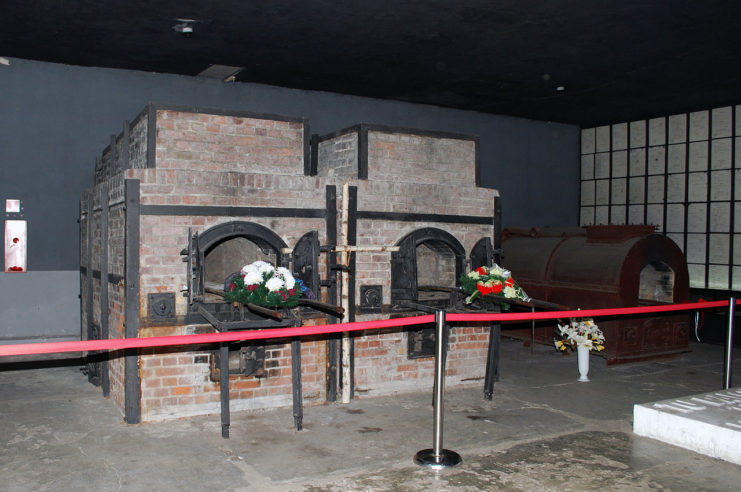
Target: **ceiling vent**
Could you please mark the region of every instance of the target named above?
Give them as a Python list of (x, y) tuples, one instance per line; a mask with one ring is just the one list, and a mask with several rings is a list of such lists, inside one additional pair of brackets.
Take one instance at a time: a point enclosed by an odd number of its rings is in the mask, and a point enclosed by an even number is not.
[(233, 82), (238, 74), (245, 68), (242, 67), (219, 65), (210, 65), (208, 68), (197, 74), (198, 76), (217, 79), (227, 82)]

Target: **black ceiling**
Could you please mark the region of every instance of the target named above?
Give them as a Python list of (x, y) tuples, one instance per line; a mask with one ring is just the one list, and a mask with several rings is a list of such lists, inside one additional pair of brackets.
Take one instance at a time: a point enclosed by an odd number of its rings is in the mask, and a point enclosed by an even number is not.
[[(397, 100), (590, 126), (741, 103), (741, 36), (737, 35), (741, 4), (734, 0), (347, 0), (5, 0), (0, 17), (0, 55), (59, 63), (194, 75), (214, 64), (245, 67), (236, 80)], [(178, 18), (196, 19), (190, 39), (172, 29)]]

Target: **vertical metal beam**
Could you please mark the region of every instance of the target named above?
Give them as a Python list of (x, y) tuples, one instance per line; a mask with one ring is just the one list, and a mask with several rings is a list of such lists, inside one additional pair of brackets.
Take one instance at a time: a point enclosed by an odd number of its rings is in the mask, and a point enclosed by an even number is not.
[[(690, 176), (689, 169), (689, 164), (690, 146), (689, 119), (687, 118), (685, 127), (684, 156), (684, 183), (685, 183), (683, 203), (684, 207), (683, 226), (683, 241), (682, 248), (685, 258), (687, 257), (688, 235), (689, 213), (689, 180)], [(667, 143), (667, 154), (669, 149), (668, 142)]]
[[(95, 188), (93, 188), (88, 195), (87, 208), (87, 262), (86, 293), (86, 332), (85, 339), (90, 340), (95, 339), (95, 330), (93, 321), (94, 313), (94, 298), (93, 294), (94, 286), (93, 253), (93, 239)], [(88, 352), (86, 356), (87, 380), (97, 387), (100, 383), (99, 374), (97, 364), (97, 356)]]
[(85, 339), (88, 340), (92, 339), (93, 295), (93, 275), (92, 252), (92, 235), (93, 213), (93, 207), (94, 203), (92, 191), (87, 194), (86, 211), (87, 215), (86, 222), (86, 252), (87, 256), (86, 269), (86, 299), (85, 303), (86, 321)]
[[(349, 186), (349, 210), (348, 235), (347, 242), (349, 246), (357, 246), (357, 222), (358, 200), (358, 188), (355, 186)], [(349, 282), (349, 306), (348, 321), (355, 322), (356, 300), (355, 296), (356, 286), (356, 253), (350, 251), (349, 256), (349, 270), (348, 274)], [(355, 364), (354, 349), (354, 344), (355, 332), (350, 332), (350, 398), (354, 399), (354, 368)]]
[(229, 439), (230, 415), (229, 373), (229, 347), (228, 343), (222, 343), (219, 348), (220, 384), (220, 406), (221, 414), (222, 438)]
[[(710, 272), (710, 248), (711, 226), (712, 169), (711, 163), (712, 157), (712, 143), (711, 139), (712, 133), (712, 112), (708, 109), (708, 129), (707, 140), (708, 154), (706, 169), (706, 217), (705, 240), (705, 288), (709, 288)], [(688, 126), (689, 124), (689, 116), (688, 118)]]
[(627, 121), (626, 126), (626, 180), (625, 203), (625, 224), (630, 224), (630, 195), (631, 185), (630, 187), (631, 179), (631, 163), (630, 159), (631, 155), (631, 123)]
[(609, 129), (608, 136), (609, 134), (608, 157), (608, 200), (607, 223), (612, 225), (612, 202), (613, 198), (612, 193), (613, 179), (614, 181), (613, 172), (613, 125), (608, 125)]
[(130, 123), (127, 119), (123, 124), (122, 137), (122, 153), (120, 156), (120, 168), (117, 170), (120, 171), (129, 168), (130, 156)]
[[(579, 156), (579, 185), (577, 205), (578, 217), (578, 225), (581, 226), (581, 222), (583, 203), (583, 196), (582, 192), (583, 188), (583, 185), (586, 180), (584, 179), (583, 168), (584, 155), (583, 150), (583, 129), (580, 129), (579, 134), (578, 142)], [(594, 163), (592, 167), (594, 171)], [(593, 157), (593, 163), (594, 161), (594, 155)], [(593, 176), (594, 180), (594, 173)]]
[[(491, 401), (494, 391), (494, 383), (499, 380), (499, 365), (500, 351), (501, 329), (501, 322), (490, 323), (489, 343), (487, 351), (487, 363), (485, 372), (484, 391), (484, 398)], [(501, 265), (502, 261), (502, 205), (500, 197), (495, 197), (494, 206), (494, 262)]]
[(291, 342), (292, 379), (293, 407), (293, 414), (295, 426), (298, 431), (302, 430), (303, 411), (302, 400), (301, 360), (301, 343), (300, 338), (294, 338)]
[(650, 136), (650, 120), (645, 120), (644, 137), (645, 138), (644, 145), (644, 178), (643, 217), (643, 223), (647, 225), (648, 219), (648, 206), (649, 202), (648, 197), (648, 185), (649, 179), (648, 166), (649, 158)]
[[(140, 260), (139, 256), (140, 244), (140, 181), (135, 179), (125, 179), (125, 305), (124, 334), (125, 338), (135, 338), (139, 336), (140, 289), (139, 274)], [(125, 405), (125, 421), (130, 424), (140, 423), (141, 415), (141, 384), (139, 370), (139, 355), (138, 350), (128, 350), (125, 355), (124, 381)]]
[(368, 151), (368, 133), (369, 133), (367, 125), (361, 123), (358, 128), (358, 179), (364, 180), (368, 179), (368, 162), (369, 158)]
[(728, 280), (729, 290), (734, 290), (733, 274), (734, 266), (734, 248), (735, 222), (735, 205), (737, 198), (735, 186), (737, 174), (736, 165), (736, 128), (736, 105), (731, 106), (731, 146), (730, 185), (731, 189), (729, 210), (730, 208), (729, 231), (729, 237), (730, 241), (729, 248), (729, 267)]
[(316, 175), (316, 171), (311, 168), (314, 161), (312, 157), (312, 148), (313, 138), (310, 131), (310, 126), (308, 120), (303, 120), (303, 155), (304, 175), (309, 176)]
[[(108, 294), (108, 229), (109, 223), (108, 188), (107, 181), (101, 185), (100, 192), (101, 214), (101, 249), (100, 302), (100, 327), (101, 331), (100, 335), (101, 339), (105, 340), (109, 338), (109, 317)], [(101, 352), (101, 383), (103, 396), (107, 397), (110, 391), (109, 368), (109, 356), (108, 352)]]
[(156, 135), (157, 131), (156, 127), (157, 115), (157, 106), (150, 103), (147, 107), (147, 168), (156, 168)]
[[(666, 236), (667, 232), (668, 202), (668, 156), (669, 134), (669, 120), (666, 116), (664, 119), (665, 124), (664, 149), (664, 162), (663, 185), (663, 202), (662, 235)], [(689, 121), (687, 118), (687, 125), (689, 125)]]
[(501, 323), (495, 322), (490, 324), (489, 344), (487, 354), (487, 361), (485, 373), (484, 390), (484, 396), (486, 400), (492, 400), (494, 392), (494, 383), (499, 381), (499, 365), (500, 351), (501, 329)]
[[(334, 185), (326, 186), (326, 227), (327, 245), (330, 249), (327, 255), (327, 265), (326, 280), (329, 282), (328, 287), (328, 302), (331, 304), (338, 304), (337, 293), (337, 284), (336, 255), (331, 251), (337, 244), (337, 219), (336, 188)], [(338, 335), (328, 337), (327, 346), (327, 358), (326, 395), (327, 401), (332, 402), (336, 401), (338, 384), (338, 355), (339, 345)], [(333, 323), (337, 322), (338, 318), (334, 316), (327, 315), (327, 323)]]
[(309, 173), (308, 175), (312, 176), (316, 176), (318, 173), (318, 160), (319, 134), (312, 134), (310, 141), (310, 156)]
[[(87, 264), (83, 264), (82, 243), (83, 234), (87, 241), (87, 208), (85, 200), (85, 193), (83, 193), (79, 203), (79, 217), (78, 221), (80, 230), (79, 231), (79, 238), (81, 246), (78, 258), (79, 260), (79, 287), (80, 291), (78, 296), (80, 307), (80, 339), (84, 340), (86, 336), (86, 327), (83, 323), (83, 319), (86, 307), (86, 299), (83, 299), (82, 292), (82, 287), (86, 281), (87, 271)], [(85, 230), (83, 230), (83, 214), (85, 217)]]
[[(502, 202), (501, 197), (498, 196), (494, 198), (493, 232), (494, 262), (501, 265), (502, 261)], [(476, 268), (473, 264), (471, 268)]]
[(109, 179), (116, 174), (117, 170), (118, 156), (117, 145), (117, 136), (111, 133), (109, 147), (109, 157), (108, 164), (106, 167), (104, 175), (101, 183), (105, 182)]
[(480, 137), (476, 136), (474, 140), (475, 164), (475, 187), (482, 187), (481, 165), (480, 154)]

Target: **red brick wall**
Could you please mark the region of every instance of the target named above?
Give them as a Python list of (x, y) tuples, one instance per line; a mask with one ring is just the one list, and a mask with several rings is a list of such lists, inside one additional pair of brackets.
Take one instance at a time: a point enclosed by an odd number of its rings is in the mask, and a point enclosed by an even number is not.
[[(190, 415), (216, 413), (220, 411), (219, 383), (211, 380), (210, 350), (206, 349), (191, 350), (185, 347), (178, 349), (166, 348), (145, 350), (142, 354), (140, 369), (142, 384), (142, 421), (159, 420)], [(292, 401), (291, 360), (291, 346), (280, 340), (267, 340), (265, 351), (265, 377), (230, 375), (230, 409), (235, 410), (254, 408), (265, 408), (290, 405)], [(326, 341), (305, 339), (301, 348), (303, 402), (308, 405), (322, 403), (326, 398), (324, 378), (326, 363)], [(168, 336), (194, 333), (195, 326), (161, 326), (143, 329), (141, 336)], [(318, 322), (314, 319), (306, 324)]]
[[(355, 384), (358, 397), (371, 396), (401, 392), (427, 391), (432, 388), (434, 373), (434, 357), (408, 359), (407, 354), (408, 332), (400, 330), (383, 330), (385, 331), (366, 332), (365, 336), (355, 338)], [(449, 337), (449, 349), (446, 368), (446, 384), (450, 387), (478, 385), (482, 384), (485, 371), (489, 329), (488, 326), (462, 326), (457, 324), (452, 326)], [(365, 315), (358, 320), (377, 319), (377, 317)]]
[[(494, 199), (499, 193), (495, 190), (475, 187), (475, 141), (468, 139), (447, 138), (372, 130), (368, 134), (368, 180), (351, 180), (350, 185), (358, 186), (358, 210), (490, 217), (494, 216)], [(356, 387), (358, 396), (420, 390), (427, 383), (432, 384), (434, 358), (407, 359), (407, 333), (399, 329), (356, 337), (355, 348)], [(484, 237), (493, 238), (493, 225), (461, 224), (381, 220), (358, 220), (356, 243), (360, 246), (395, 246), (407, 234), (425, 227), (441, 229), (455, 236), (469, 254), (475, 242)], [(479, 385), (484, 375), (488, 342), (488, 328), (455, 326), (451, 331), (446, 380), (449, 385)], [(358, 252), (356, 256), (356, 299), (362, 285), (381, 285), (383, 289), (383, 303), (390, 304), (390, 253)], [(339, 155), (334, 161), (328, 147), (326, 151), (328, 166), (335, 166), (347, 150), (336, 142), (332, 141)], [(360, 315), (357, 320), (379, 319), (380, 315)], [(426, 282), (423, 272), (420, 283)], [(320, 160), (319, 170), (324, 166)]]
[[(299, 175), (303, 173), (303, 124), (299, 122), (281, 121), (267, 119), (247, 118), (177, 111), (157, 110), (157, 169), (185, 169), (192, 171), (263, 174), (267, 176), (276, 175)], [(217, 197), (220, 190), (216, 188), (203, 190), (200, 186), (191, 190), (198, 194), (207, 194), (211, 190)]]
[(325, 140), (319, 143), (318, 154), (318, 159), (320, 164), (317, 171), (318, 176), (331, 178), (350, 179), (357, 178), (358, 172), (358, 136), (356, 131), (351, 131)]
[[(125, 269), (124, 238), (125, 232), (125, 213), (123, 201), (123, 180), (119, 179), (109, 182), (109, 226), (108, 249), (108, 271), (120, 278), (124, 277)], [(124, 324), (125, 290), (124, 281), (113, 284), (109, 283), (108, 288), (108, 313), (109, 339), (125, 338)], [(123, 415), (125, 398), (124, 389), (125, 380), (124, 375), (124, 357), (112, 357), (109, 362), (110, 396)]]
[[(358, 188), (358, 210), (491, 217), (497, 191), (475, 187), (476, 143), (468, 138), (445, 138), (371, 129), (368, 140), (368, 180), (357, 180), (357, 134), (347, 133), (321, 143), (317, 177), (304, 176), (304, 124), (300, 122), (218, 115), (159, 109), (156, 113), (156, 128), (149, 128), (146, 111), (136, 119), (129, 130), (129, 169), (115, 174), (125, 143), (119, 138), (107, 154), (101, 169), (111, 189), (109, 272), (124, 274), (124, 219), (121, 203), (124, 177), (140, 180), (141, 205), (268, 207), (325, 209), (325, 186), (334, 185), (340, 195), (344, 181)], [(211, 326), (155, 326), (146, 322), (148, 314), (147, 293), (176, 292), (176, 315), (187, 314), (186, 298), (179, 294), (186, 282), (186, 267), (179, 252), (187, 246), (188, 229), (201, 232), (224, 222), (240, 220), (262, 224), (280, 236), (290, 249), (304, 233), (317, 229), (321, 244), (327, 244), (325, 219), (216, 216), (142, 215), (140, 222), (140, 316), (144, 322), (140, 337), (195, 333)], [(147, 350), (141, 355), (142, 420), (157, 420), (219, 411), (218, 383), (210, 381), (209, 348)], [(433, 358), (407, 359), (407, 334), (402, 329), (357, 335), (355, 348), (357, 396), (417, 390), (432, 382)], [(231, 383), (232, 410), (291, 405), (290, 345), (272, 341), (266, 352), (266, 378), (233, 376)], [(455, 236), (469, 253), (476, 240), (493, 236), (493, 226), (434, 222), (385, 221), (363, 219), (357, 222), (358, 246), (395, 246), (405, 235), (424, 227), (437, 227)], [(480, 384), (476, 379), (483, 377), (489, 328), (455, 326), (451, 332), (447, 374), (448, 384)], [(309, 339), (302, 345), (302, 371), (304, 402), (311, 404), (325, 401), (326, 341)], [(385, 304), (390, 302), (390, 253), (356, 253), (356, 300), (362, 285), (383, 285)], [(123, 337), (123, 285), (109, 286), (110, 337)], [(116, 358), (110, 363), (111, 393), (118, 406), (123, 409), (123, 358)], [(156, 168), (147, 167), (148, 133), (156, 130)], [(378, 319), (379, 315), (361, 315), (357, 319)]]
[[(475, 142), (471, 140), (418, 135), (407, 133), (394, 133), (382, 131), (368, 131), (368, 180), (389, 183), (410, 183), (416, 185), (430, 185), (456, 188), (462, 190), (475, 187)], [(452, 198), (448, 192), (442, 198), (447, 199)], [(477, 211), (474, 215), (478, 215), (481, 211)]]

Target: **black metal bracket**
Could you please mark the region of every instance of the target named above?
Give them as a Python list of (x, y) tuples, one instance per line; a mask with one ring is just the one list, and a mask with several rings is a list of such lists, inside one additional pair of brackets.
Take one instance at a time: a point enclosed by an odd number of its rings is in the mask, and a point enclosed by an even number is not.
[(362, 313), (372, 313), (381, 312), (382, 308), (383, 290), (383, 285), (362, 285), (359, 287), (360, 291), (360, 304), (358, 307), (358, 311)]
[(401, 301), (398, 306), (409, 308), (411, 308), (415, 310), (433, 314), (441, 309), (411, 301)]
[(162, 320), (172, 318), (175, 314), (175, 292), (165, 292), (163, 293), (152, 293), (148, 294), (149, 318), (153, 320)]
[[(238, 347), (238, 353), (239, 363), (237, 368), (229, 368), (229, 375), (236, 375), (249, 376), (253, 375), (258, 378), (264, 377), (265, 373), (264, 369), (265, 357), (265, 346), (264, 341), (257, 341), (256, 343), (242, 344), (239, 343), (231, 344), (234, 348), (229, 351), (231, 356), (232, 353), (237, 353), (236, 348)], [(220, 382), (221, 374), (221, 369), (220, 350), (214, 350), (211, 355), (210, 362), (210, 379), (215, 382)]]

